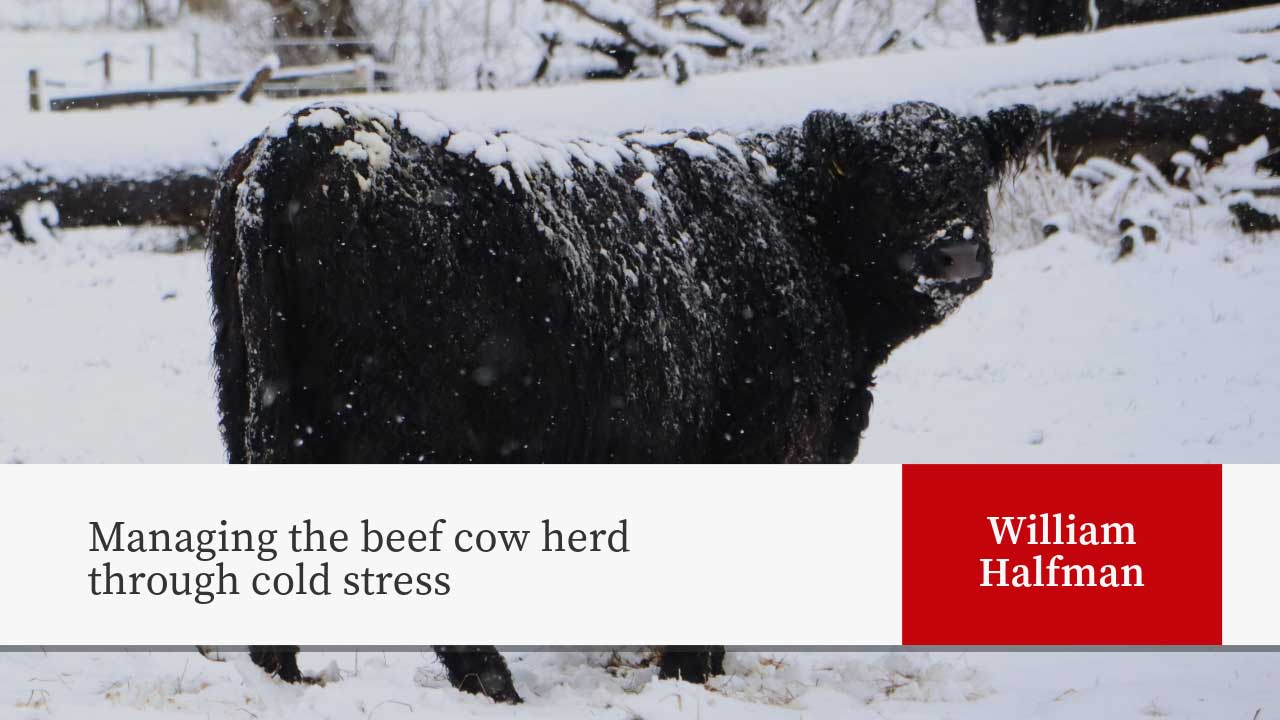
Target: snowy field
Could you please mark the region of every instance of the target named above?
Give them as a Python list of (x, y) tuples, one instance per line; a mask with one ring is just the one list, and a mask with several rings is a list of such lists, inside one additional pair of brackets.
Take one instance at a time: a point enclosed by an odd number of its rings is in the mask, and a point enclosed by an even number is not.
[[(994, 279), (945, 324), (899, 350), (879, 374), (876, 404), (859, 462), (1278, 462), (1280, 437), (1280, 237), (1247, 238), (1214, 223), (1189, 223), (1121, 262), (1113, 260), (1116, 237), (1080, 230), (1028, 244), (1025, 229), (1064, 207), (1043, 207), (1014, 233), (1006, 217)], [(214, 664), (191, 650), (163, 652), (0, 652), (0, 719), (375, 719), (434, 717), (595, 719), (1020, 720), (1066, 718), (1280, 720), (1280, 653), (729, 653), (725, 675), (704, 687), (657, 679), (643, 655), (571, 652), (509, 654), (513, 676), (527, 703), (515, 709), (452, 690), (431, 652), (303, 652), (301, 667), (326, 679), (322, 686), (289, 686), (267, 678), (242, 657)], [(1275, 53), (1276, 38), (1253, 30), (1275, 27), (1280, 9), (995, 48), (979, 46), (968, 3), (899, 2), (899, 8), (946, 8), (945, 33), (907, 13), (908, 40), (951, 50), (697, 77), (687, 88), (657, 81), (484, 93), (422, 93), (379, 100), (427, 111), (456, 128), (513, 125), (540, 138), (608, 134), (628, 129), (702, 126), (740, 132), (793, 123), (818, 106), (856, 113), (906, 99), (927, 98), (970, 113), (1021, 100), (1051, 107), (1116, 95), (1116, 82), (1154, 92), (1200, 91), (1226, 86), (1274, 88), (1280, 76), (1271, 63), (1240, 63), (1237, 58)], [(222, 462), (211, 371), (208, 277), (202, 252), (171, 253), (168, 230), (99, 229), (68, 232), (30, 247), (0, 236), (0, 462)], [(181, 82), (194, 73), (192, 32), (204, 33), (204, 75), (240, 71), (257, 56), (252, 37), (230, 42), (227, 30), (192, 22), (153, 32), (127, 31), (129, 17), (105, 18), (105, 3), (91, 0), (0, 0), (0, 94), (11, 101), (0, 117), (0, 160), (59, 178), (109, 170), (146, 176), (173, 167), (211, 167), (293, 104), (278, 102), (59, 114), (25, 113), (26, 69), (40, 67), (54, 94), (101, 88), (100, 55), (112, 51), (116, 88), (144, 83), (148, 46), (156, 47), (158, 83)], [(800, 25), (778, 37), (804, 40), (785, 56), (847, 57), (865, 50), (831, 41), (864, 20), (851, 16), (813, 34)], [(455, 87), (473, 77), (474, 58), (420, 79)], [(478, 35), (473, 28), (447, 47), (471, 58)], [(857, 41), (875, 48), (893, 22)], [(502, 70), (506, 81), (529, 70), (525, 62)], [(134, 4), (116, 0), (117, 16)], [(1118, 66), (1132, 69), (1091, 79)]]
[[(1098, 209), (1108, 224), (1025, 248), (1026, 227), (1066, 207), (1044, 206), (1003, 223), (1007, 236), (993, 238), (1001, 253), (994, 280), (944, 325), (899, 350), (880, 374), (875, 407), (861, 462), (998, 461), (1196, 461), (1229, 462), (1275, 461), (1280, 442), (1280, 303), (1276, 303), (1280, 254), (1275, 237), (1246, 238), (1219, 223), (1184, 223), (1132, 258), (1113, 263), (1115, 210)], [(9, 351), (0, 355), (0, 461), (218, 462), (222, 459), (212, 394), (207, 277), (203, 255), (154, 252), (164, 232), (113, 230), (67, 231), (57, 240), (26, 248), (0, 237), (0, 319)], [(939, 51), (702, 77), (684, 88), (659, 80), (481, 93), (461, 92), (384, 96), (378, 102), (405, 109), (421, 108), (455, 128), (487, 128), (502, 120), (537, 138), (598, 136), (632, 128), (706, 127), (740, 132), (797, 122), (817, 106), (855, 112), (924, 97), (970, 113), (1029, 99), (1048, 107), (1114, 94), (1119, 80), (1152, 91), (1228, 86), (1273, 87), (1271, 65), (1234, 61), (1246, 49), (1267, 53), (1276, 41), (1251, 29), (1275, 26), (1280, 8), (1262, 9), (1200, 20), (991, 47)], [(176, 167), (211, 168), (294, 103), (269, 102), (76, 113), (8, 113), (13, 132), (0, 133), (0, 155), (53, 178), (112, 172), (144, 178)], [(1086, 77), (1117, 64), (1135, 67), (1131, 77), (1034, 89), (1035, 77)], [(1166, 213), (1182, 217), (1198, 213), (1166, 203)]]
[[(1114, 263), (1101, 245), (1071, 234), (998, 256), (994, 279), (942, 326), (899, 349), (880, 373), (871, 425), (860, 462), (1276, 462), (1280, 447), (1280, 239), (1226, 234), (1175, 242)], [(208, 285), (204, 254), (156, 252), (169, 238), (161, 231), (100, 230), (67, 232), (57, 241), (28, 247), (0, 239), (0, 317), (8, 351), (0, 355), (0, 460), (21, 462), (222, 462), (212, 390)]]
[(938, 653), (932, 654), (730, 653), (725, 663), (734, 679), (719, 678), (706, 687), (659, 679), (632, 654), (617, 657), (601, 652), (514, 653), (508, 656), (517, 687), (527, 702), (514, 709), (448, 688), (443, 669), (429, 652), (351, 651), (301, 654), (301, 667), (329, 678), (324, 686), (294, 687), (270, 679), (243, 660), (214, 664), (192, 651), (85, 653), (0, 653), (0, 717), (28, 720), (48, 718), (93, 718), (97, 720), (144, 720), (148, 718), (218, 718), (338, 720), (436, 717), (643, 720), (861, 719), (1044, 720), (1060, 718), (1135, 719), (1275, 720), (1280, 717), (1280, 655), (1272, 653)]
[(1113, 263), (1105, 250), (1074, 235), (998, 257), (994, 279), (942, 326), (899, 349), (880, 373), (875, 407), (860, 462), (1196, 462), (1223, 463), (1278, 462), (1280, 451), (1280, 250), (1276, 237), (1251, 242), (1233, 234), (1203, 238)]
[[(1097, 210), (1107, 224), (1026, 247), (1026, 228), (1067, 207), (1046, 206), (1003, 223), (1007, 236), (993, 238), (1001, 252), (993, 280), (945, 324), (899, 350), (880, 372), (876, 404), (860, 461), (1231, 462), (1275, 461), (1280, 449), (1280, 306), (1277, 297), (1280, 250), (1274, 237), (1247, 238), (1221, 224), (1186, 222), (1131, 258), (1113, 263), (1116, 210)], [(203, 255), (154, 252), (168, 240), (162, 231), (109, 230), (71, 231), (31, 248), (0, 237), (0, 317), (7, 352), (0, 353), (0, 461), (219, 462), (222, 458), (212, 393), (207, 272)], [(1117, 83), (1155, 93), (1227, 87), (1275, 87), (1273, 64), (1237, 62), (1239, 54), (1272, 54), (1277, 39), (1255, 30), (1280, 23), (1280, 7), (1194, 20), (992, 47), (945, 50), (698, 77), (685, 88), (660, 80), (485, 92), (421, 93), (378, 98), (393, 107), (424, 110), (456, 129), (504, 126), (550, 142), (644, 128), (700, 127), (742, 132), (797, 122), (814, 108), (827, 107), (853, 113), (921, 97), (972, 113), (1018, 101), (1034, 101), (1047, 108), (1118, 94)], [(4, 112), (0, 156), (45, 178), (110, 172), (145, 178), (176, 167), (212, 168), (294, 103), (264, 103), (67, 113)], [(39, 55), (49, 38), (6, 32), (32, 43), (1, 57), (12, 70), (24, 54)], [(1164, 223), (1202, 211), (1166, 203)], [(1092, 78), (1102, 71), (1104, 79), (1039, 86), (1044, 78)], [(1133, 71), (1104, 73), (1119, 65)]]

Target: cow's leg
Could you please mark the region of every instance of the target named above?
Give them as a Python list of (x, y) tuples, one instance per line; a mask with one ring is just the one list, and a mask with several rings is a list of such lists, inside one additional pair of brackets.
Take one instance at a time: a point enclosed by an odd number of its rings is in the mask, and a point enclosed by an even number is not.
[(723, 646), (705, 646), (703, 647), (671, 647), (663, 649), (659, 666), (660, 677), (664, 679), (679, 679), (696, 684), (703, 684), (712, 677), (724, 674), (725, 650)]
[(494, 646), (435, 646), (437, 655), (446, 668), (450, 682), (455, 687), (464, 691), (487, 696), (497, 702), (516, 704), (522, 701), (514, 687), (510, 672), (504, 659)]
[(197, 649), (205, 658), (215, 662), (225, 662), (226, 658), (222, 646), (216, 646), (196, 645)]
[(286, 682), (293, 683), (301, 682), (303, 678), (297, 664), (298, 646), (250, 646), (249, 651), (251, 661), (270, 675), (278, 677)]
[(832, 421), (831, 436), (826, 458), (827, 462), (845, 464), (853, 462), (858, 453), (862, 436), (868, 427), (873, 398), (870, 389), (872, 382), (869, 376), (865, 381), (844, 392), (837, 405)]

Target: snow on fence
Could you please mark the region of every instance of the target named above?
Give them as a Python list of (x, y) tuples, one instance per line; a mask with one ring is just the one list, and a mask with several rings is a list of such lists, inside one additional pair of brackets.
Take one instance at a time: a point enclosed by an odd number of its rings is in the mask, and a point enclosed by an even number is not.
[[(681, 88), (665, 81), (584, 84), (493, 93), (463, 92), (384, 96), (380, 103), (392, 108), (426, 110), (455, 130), (511, 130), (546, 138), (602, 137), (639, 129), (705, 128), (734, 133), (770, 130), (798, 122), (814, 108), (861, 114), (907, 100), (929, 100), (966, 115), (1019, 103), (1034, 104), (1049, 116), (1051, 154), (1063, 172), (1095, 154), (1128, 163), (1135, 152), (1163, 165), (1195, 135), (1205, 135), (1217, 155), (1262, 136), (1280, 137), (1280, 6), (1266, 8), (1003, 45), (895, 55), (700, 77)], [(139, 211), (111, 214), (114, 223), (144, 224), (188, 218), (188, 224), (201, 228), (208, 216), (214, 173), (230, 155), (293, 104), (272, 101), (248, 106), (224, 103), (196, 110), (185, 108), (19, 116), (0, 140), (0, 214), (16, 214), (27, 201), (47, 199), (58, 205), (64, 225), (98, 224), (100, 215), (78, 213), (67, 196), (94, 182), (123, 181), (143, 190), (147, 183), (186, 183), (180, 207), (160, 212), (157, 203), (129, 204)]]
[[(261, 90), (264, 95), (283, 98), (325, 94), (341, 94), (387, 92), (395, 89), (394, 72), (391, 68), (362, 59), (349, 62), (274, 70)], [(211, 101), (237, 93), (244, 82), (244, 78), (225, 78), (183, 84), (153, 85), (50, 96), (46, 99), (49, 111), (88, 109), (98, 110), (127, 105), (146, 104), (168, 100)], [(31, 70), (29, 77), (30, 109), (36, 112), (47, 104), (42, 95), (43, 84), (37, 70)], [(112, 58), (110, 53), (103, 53), (103, 62), (108, 83)]]

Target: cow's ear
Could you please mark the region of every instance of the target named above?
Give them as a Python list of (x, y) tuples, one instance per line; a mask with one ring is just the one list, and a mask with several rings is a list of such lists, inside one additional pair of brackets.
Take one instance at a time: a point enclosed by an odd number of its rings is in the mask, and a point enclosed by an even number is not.
[(828, 110), (819, 110), (810, 113), (805, 119), (803, 127), (806, 144), (810, 146), (816, 145), (820, 146), (827, 145), (838, 147), (841, 140), (845, 140), (854, 133), (854, 121), (846, 114)]
[(1020, 166), (1039, 145), (1043, 136), (1044, 128), (1042, 116), (1036, 108), (1028, 105), (1017, 105), (991, 111), (987, 116), (975, 120), (984, 139), (997, 175), (1002, 176), (1011, 168)]
[(817, 171), (819, 185), (839, 184), (840, 180), (855, 177), (855, 167), (858, 163), (861, 148), (865, 146), (865, 127), (846, 114), (833, 111), (822, 110), (809, 113), (803, 124), (803, 136), (806, 155), (812, 168)]

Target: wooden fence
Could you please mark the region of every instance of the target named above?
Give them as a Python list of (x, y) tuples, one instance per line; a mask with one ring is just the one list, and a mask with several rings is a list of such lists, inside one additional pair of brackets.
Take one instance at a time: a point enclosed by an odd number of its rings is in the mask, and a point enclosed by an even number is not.
[[(64, 84), (43, 80), (38, 70), (33, 69), (28, 72), (29, 108), (34, 111), (45, 109), (56, 111), (96, 109), (182, 99), (187, 102), (210, 101), (234, 94), (245, 82), (240, 78), (229, 78), (160, 85), (148, 85), (129, 88), (107, 89), (82, 93), (46, 94), (46, 89)], [(303, 67), (282, 68), (271, 73), (270, 78), (261, 88), (262, 93), (271, 97), (298, 97), (319, 95), (385, 92), (395, 88), (394, 70), (375, 63), (370, 57), (355, 61)], [(104, 53), (102, 62), (108, 79), (111, 65), (110, 53)]]

